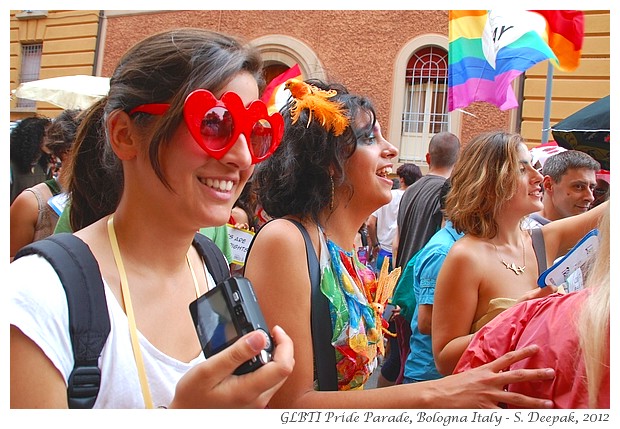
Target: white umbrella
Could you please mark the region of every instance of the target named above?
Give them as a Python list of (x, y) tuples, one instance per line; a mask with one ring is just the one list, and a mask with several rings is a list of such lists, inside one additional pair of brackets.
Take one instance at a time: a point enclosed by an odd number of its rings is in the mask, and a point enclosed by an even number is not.
[(17, 97), (32, 100), (48, 102), (65, 109), (86, 109), (96, 101), (105, 96), (109, 90), (109, 78), (105, 77), (85, 75), (72, 75), (26, 82), (19, 85), (13, 92)]

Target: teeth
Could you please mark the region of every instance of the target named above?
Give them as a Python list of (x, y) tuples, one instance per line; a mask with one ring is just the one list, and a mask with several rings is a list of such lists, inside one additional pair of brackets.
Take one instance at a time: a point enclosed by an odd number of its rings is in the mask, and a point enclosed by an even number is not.
[(229, 191), (231, 190), (233, 186), (233, 182), (231, 181), (222, 180), (207, 178), (206, 180), (202, 180), (200, 181), (209, 187), (221, 191)]
[(390, 167), (385, 167), (380, 170), (379, 170), (377, 174), (380, 176), (385, 177), (392, 173), (392, 168)]

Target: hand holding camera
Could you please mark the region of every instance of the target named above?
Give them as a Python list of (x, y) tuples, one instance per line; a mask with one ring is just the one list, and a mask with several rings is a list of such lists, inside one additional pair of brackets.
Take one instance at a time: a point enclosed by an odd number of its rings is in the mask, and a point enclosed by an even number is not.
[(239, 375), (253, 371), (272, 360), (273, 342), (249, 280), (242, 277), (232, 277), (220, 283), (214, 288), (190, 304), (190, 311), (204, 355), (208, 358), (228, 347), (244, 335), (255, 330), (259, 330), (264, 334), (267, 341), (265, 347), (259, 354), (236, 369), (234, 374)]

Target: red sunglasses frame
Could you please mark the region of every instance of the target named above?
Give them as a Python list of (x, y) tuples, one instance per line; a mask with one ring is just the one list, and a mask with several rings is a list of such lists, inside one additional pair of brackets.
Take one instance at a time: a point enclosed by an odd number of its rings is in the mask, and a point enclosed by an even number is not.
[[(233, 92), (226, 92), (219, 100), (209, 91), (205, 89), (197, 89), (189, 94), (185, 101), (183, 110), (185, 123), (194, 139), (207, 154), (219, 160), (229, 151), (242, 133), (245, 137), (252, 157), (252, 165), (264, 160), (274, 153), (279, 145), (284, 131), (284, 122), (281, 115), (277, 112), (269, 115), (266, 105), (260, 100), (254, 100), (246, 108), (238, 95)], [(206, 113), (217, 106), (230, 112), (233, 120), (232, 132), (226, 144), (219, 148), (213, 148), (208, 145), (208, 140), (201, 132), (201, 126)], [(271, 143), (267, 152), (261, 156), (256, 155), (252, 146), (251, 134), (254, 126), (258, 121), (266, 121), (271, 126)], [(130, 115), (137, 113), (144, 113), (156, 115), (163, 115), (171, 105), (163, 103), (139, 105), (129, 112)]]

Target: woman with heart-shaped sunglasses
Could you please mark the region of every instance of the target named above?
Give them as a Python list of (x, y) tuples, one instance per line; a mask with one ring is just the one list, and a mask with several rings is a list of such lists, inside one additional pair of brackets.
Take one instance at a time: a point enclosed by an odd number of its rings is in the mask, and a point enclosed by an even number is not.
[[(244, 335), (228, 348), (206, 360), (189, 309), (189, 304), (217, 285), (206, 264), (192, 244), (198, 229), (226, 224), (232, 208), (258, 162), (267, 159), (277, 148), (284, 129), (280, 114), (269, 115), (265, 105), (258, 100), (262, 79), (262, 63), (258, 51), (228, 36), (199, 29), (179, 29), (153, 35), (128, 50), (111, 77), (109, 94), (89, 109), (78, 132), (70, 166), (71, 224), (76, 236), (86, 243), (98, 262), (112, 326), (98, 363), (102, 379), (94, 408), (213, 408), (264, 407), (289, 375), (294, 364), (291, 338), (278, 326), (268, 327), (275, 346), (271, 360), (255, 371), (238, 377), (233, 371), (262, 352), (270, 340), (260, 331)], [(67, 387), (74, 360), (68, 325), (66, 296), (60, 280), (43, 257), (24, 256), (11, 265), (10, 299), (11, 315), (11, 408), (67, 408)]]

